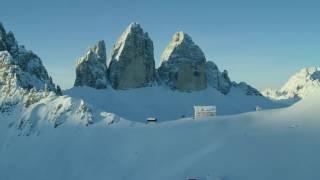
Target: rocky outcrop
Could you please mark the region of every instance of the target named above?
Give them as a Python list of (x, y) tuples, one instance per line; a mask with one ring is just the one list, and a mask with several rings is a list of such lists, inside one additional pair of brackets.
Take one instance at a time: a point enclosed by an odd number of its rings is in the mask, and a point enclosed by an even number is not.
[(129, 26), (121, 36), (113, 47), (111, 55), (111, 59), (109, 63), (108, 76), (112, 86), (115, 89), (128, 89), (144, 87), (149, 86), (153, 84), (155, 80), (155, 66), (153, 42), (149, 37), (148, 33), (144, 32), (140, 25), (136, 23), (129, 24)]
[(99, 41), (96, 45), (88, 50), (86, 54), (77, 61), (76, 70), (76, 79), (74, 85), (75, 86), (86, 86), (98, 89), (103, 89), (107, 88), (107, 76), (106, 55), (106, 50), (104, 41)]
[(228, 94), (232, 86), (232, 83), (228, 75), (228, 73), (225, 69), (223, 72), (220, 72), (216, 64), (211, 61), (207, 61), (209, 62), (206, 62), (206, 74), (208, 85), (209, 86), (218, 90), (219, 91), (224, 94)]
[(161, 64), (158, 70), (159, 76), (162, 82), (167, 85), (172, 89), (182, 91), (197, 91), (201, 90), (206, 89), (207, 85), (206, 68), (206, 59), (204, 54), (200, 48), (193, 42), (190, 36), (183, 32), (177, 32), (173, 37), (171, 41), (164, 51), (161, 56)]
[(0, 86), (9, 85), (13, 88), (12, 86), (16, 86), (20, 87), (24, 89), (30, 89), (32, 88), (40, 90), (40, 89), (44, 90), (55, 91), (56, 89), (54, 84), (51, 78), (48, 74), (47, 71), (43, 65), (41, 59), (35, 54), (31, 51), (26, 50), (23, 46), (19, 46), (12, 32), (7, 33), (0, 22), (0, 70)]

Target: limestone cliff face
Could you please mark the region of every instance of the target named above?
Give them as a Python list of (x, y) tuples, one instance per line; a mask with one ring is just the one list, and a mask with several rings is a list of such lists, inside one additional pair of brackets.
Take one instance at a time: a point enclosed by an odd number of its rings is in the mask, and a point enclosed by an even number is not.
[(153, 42), (149, 37), (147, 33), (144, 32), (140, 25), (136, 23), (129, 24), (129, 26), (121, 36), (113, 47), (111, 54), (111, 59), (109, 65), (108, 72), (108, 76), (112, 86), (115, 89), (128, 89), (144, 87), (149, 86), (153, 84), (155, 80), (155, 66)]
[(171, 41), (164, 51), (161, 56), (161, 64), (158, 70), (159, 76), (161, 81), (172, 89), (182, 91), (197, 91), (201, 90), (206, 89), (207, 85), (206, 68), (206, 59), (204, 54), (200, 48), (193, 42), (190, 36), (183, 32), (177, 32), (173, 37)]
[(90, 48), (89, 49), (86, 54), (77, 61), (76, 72), (76, 79), (74, 85), (75, 86), (86, 86), (98, 89), (103, 89), (107, 88), (107, 82), (108, 84), (107, 77), (106, 55), (105, 41), (99, 41), (94, 47)]

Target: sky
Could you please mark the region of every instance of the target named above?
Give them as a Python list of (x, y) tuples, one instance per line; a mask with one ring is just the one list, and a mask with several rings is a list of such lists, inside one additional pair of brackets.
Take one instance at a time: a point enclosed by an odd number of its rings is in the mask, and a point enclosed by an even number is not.
[(292, 74), (304, 67), (320, 66), (320, 1), (306, 0), (296, 1), (292, 0), (200, 0), (121, 0), (37, 0), (19, 1), (15, 0), (0, 0), (1, 7), (0, 14), (0, 20), (7, 30), (13, 31), (19, 43), (39, 55), (54, 81), (65, 89), (72, 87), (75, 79), (75, 61), (85, 53), (87, 49), (99, 40), (105, 40), (107, 47), (108, 57), (114, 43), (131, 22), (138, 22), (149, 35), (154, 42), (156, 64), (159, 65), (159, 57), (176, 31), (183, 31), (188, 33), (204, 52), (207, 59), (216, 63), (221, 70), (228, 70), (231, 79), (238, 82), (244, 81), (261, 90), (268, 87), (277, 88), (283, 85)]

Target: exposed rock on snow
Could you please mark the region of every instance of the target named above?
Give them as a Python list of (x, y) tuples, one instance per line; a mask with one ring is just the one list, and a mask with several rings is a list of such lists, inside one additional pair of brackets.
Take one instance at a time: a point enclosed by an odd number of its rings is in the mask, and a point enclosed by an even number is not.
[(224, 94), (228, 94), (232, 85), (232, 83), (228, 75), (228, 73), (225, 69), (223, 72), (220, 72), (216, 64), (211, 61), (207, 61), (209, 62), (206, 62), (206, 75), (207, 81), (209, 86), (216, 89), (222, 93)]
[(0, 88), (4, 88), (4, 85), (17, 86), (25, 89), (29, 89), (33, 88), (45, 90), (46, 89), (50, 91), (55, 91), (55, 86), (42, 63), (40, 58), (31, 51), (27, 51), (23, 46), (19, 46), (12, 32), (6, 33), (6, 32), (1, 23), (0, 24), (0, 71)]
[(128, 89), (144, 87), (149, 86), (153, 84), (155, 80), (155, 63), (153, 50), (153, 43), (148, 34), (144, 32), (140, 25), (136, 23), (132, 23), (125, 31), (118, 40), (114, 46), (111, 54), (111, 58), (108, 71), (109, 79), (114, 89)]
[(106, 55), (106, 50), (104, 41), (99, 41), (96, 45), (88, 50), (86, 54), (77, 61), (76, 72), (76, 79), (74, 85), (75, 86), (86, 86), (98, 89), (102, 89), (107, 88), (107, 76)]
[(205, 68), (206, 59), (204, 54), (200, 48), (193, 42), (190, 36), (183, 32), (177, 32), (173, 37), (171, 41), (164, 51), (161, 56), (161, 65), (158, 70), (159, 76), (162, 82), (169, 86), (172, 89), (182, 91), (197, 91), (201, 90), (206, 89), (207, 85), (206, 72), (206, 66)]
[(311, 67), (309, 68), (304, 68), (290, 78), (286, 84), (279, 90), (267, 89), (263, 91), (263, 95), (264, 95), (271, 98), (272, 99), (279, 100), (292, 99), (296, 101), (302, 98), (304, 98), (313, 92), (320, 89), (320, 67)]

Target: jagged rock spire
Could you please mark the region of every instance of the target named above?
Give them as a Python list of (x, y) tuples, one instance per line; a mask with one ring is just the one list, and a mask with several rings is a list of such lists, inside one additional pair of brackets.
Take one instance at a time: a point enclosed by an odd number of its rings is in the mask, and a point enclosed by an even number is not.
[(171, 41), (164, 51), (161, 56), (161, 64), (158, 70), (161, 81), (168, 85), (170, 88), (179, 90), (180, 91), (196, 91), (205, 89), (207, 86), (207, 82), (206, 78), (205, 67), (206, 59), (204, 54), (200, 48), (193, 41), (191, 37), (187, 34), (183, 32), (176, 32)]
[(91, 48), (89, 49), (96, 54), (97, 58), (97, 60), (101, 62), (102, 64), (106, 64), (107, 57), (106, 52), (106, 48), (105, 43), (103, 40), (99, 41)]
[(140, 24), (136, 23), (131, 23), (127, 29), (123, 33), (113, 47), (111, 54), (111, 59), (109, 65), (108, 76), (112, 86), (115, 89), (128, 89), (135, 88), (144, 87), (152, 85), (155, 80), (155, 66), (153, 42), (149, 37), (148, 33), (144, 32)]
[(182, 31), (175, 33), (171, 41), (164, 51), (161, 56), (161, 63), (168, 61), (179, 62), (185, 63), (184, 62), (188, 61), (200, 63), (204, 63), (206, 60), (205, 56), (203, 52), (198, 45), (195, 44), (190, 36), (186, 33)]
[(74, 85), (75, 86), (86, 86), (98, 89), (103, 89), (107, 88), (107, 76), (106, 57), (106, 53), (105, 42), (103, 41), (99, 41), (93, 47), (88, 50), (86, 54), (77, 61), (76, 70), (76, 79)]

